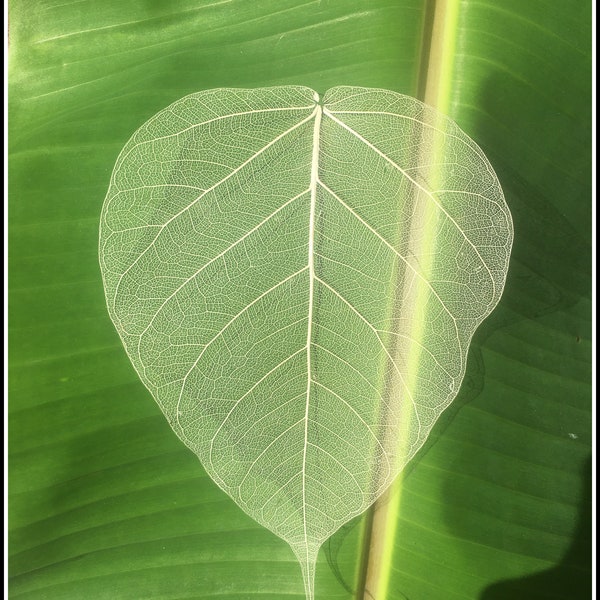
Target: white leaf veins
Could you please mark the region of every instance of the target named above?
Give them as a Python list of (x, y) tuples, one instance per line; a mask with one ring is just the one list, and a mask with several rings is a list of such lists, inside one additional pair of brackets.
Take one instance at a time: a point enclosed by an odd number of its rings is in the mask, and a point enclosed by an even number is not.
[(436, 419), (457, 393), (465, 371), (466, 352), (475, 329), (498, 303), (505, 281), (513, 235), (511, 217), (494, 171), (478, 146), (449, 119), (411, 97), (384, 90), (347, 87), (332, 88), (321, 98), (309, 88), (291, 86), (251, 90), (219, 89), (189, 95), (160, 112), (136, 132), (117, 159), (101, 217), (100, 260), (109, 312), (134, 366), (179, 437), (196, 453), (211, 476), (247, 513), (288, 542), (302, 564), (308, 598), (312, 598), (315, 559), (320, 546), (335, 530), (373, 503), (424, 442)]

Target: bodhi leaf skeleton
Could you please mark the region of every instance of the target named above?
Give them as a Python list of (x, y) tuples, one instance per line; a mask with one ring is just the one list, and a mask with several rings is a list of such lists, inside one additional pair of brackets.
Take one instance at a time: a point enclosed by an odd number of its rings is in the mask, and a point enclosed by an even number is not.
[(319, 548), (339, 527), (372, 505), (424, 443), (438, 416), (456, 395), (464, 375), (468, 347), (475, 329), (497, 304), (504, 287), (513, 235), (511, 217), (496, 175), (480, 148), (449, 119), (414, 98), (385, 90), (348, 87), (331, 88), (323, 97), (306, 87), (288, 86), (249, 90), (219, 89), (188, 95), (155, 115), (134, 134), (117, 159), (101, 216), (99, 254), (109, 312), (134, 367), (182, 441), (196, 454), (211, 477), (244, 511), (290, 544), (302, 567), (307, 600), (314, 599), (314, 571)]

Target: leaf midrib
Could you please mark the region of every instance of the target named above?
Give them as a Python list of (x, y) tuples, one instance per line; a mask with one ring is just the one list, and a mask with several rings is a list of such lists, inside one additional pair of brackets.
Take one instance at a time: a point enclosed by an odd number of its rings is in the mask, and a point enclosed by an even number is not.
[(308, 255), (309, 290), (306, 351), (307, 363), (307, 383), (304, 420), (304, 440), (302, 464), (302, 492), (303, 514), (303, 528), (306, 558), (306, 571), (304, 572), (307, 597), (312, 597), (314, 582), (314, 569), (315, 559), (309, 556), (309, 548), (306, 510), (307, 506), (306, 495), (306, 468), (307, 452), (309, 444), (308, 435), (310, 396), (312, 377), (311, 355), (315, 276), (314, 255), (317, 195), (321, 121), (323, 110), (319, 102), (319, 95), (315, 92), (314, 97), (316, 104), (313, 114), (315, 120), (314, 124), (312, 150), (310, 189), (310, 205)]

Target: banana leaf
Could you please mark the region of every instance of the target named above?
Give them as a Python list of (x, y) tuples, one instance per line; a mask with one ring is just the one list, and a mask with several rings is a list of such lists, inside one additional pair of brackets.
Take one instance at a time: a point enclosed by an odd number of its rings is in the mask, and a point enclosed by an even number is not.
[(304, 598), (298, 563), (287, 545), (246, 516), (206, 475), (195, 457), (180, 443), (130, 365), (106, 311), (97, 257), (99, 215), (114, 162), (125, 141), (149, 117), (184, 95), (204, 89), (300, 84), (322, 92), (339, 84), (390, 89), (425, 99), (453, 118), (483, 148), (497, 172), (515, 223), (515, 241), (507, 285), (500, 306), (476, 333), (462, 390), (395, 487), (368, 513), (341, 528), (321, 550), (315, 588), (317, 598), (395, 600), (584, 599), (591, 594), (591, 3), (550, 1), (294, 0), (60, 1), (9, 1), (9, 487), (8, 491), (9, 597), (20, 600), (131, 599), (247, 599)]

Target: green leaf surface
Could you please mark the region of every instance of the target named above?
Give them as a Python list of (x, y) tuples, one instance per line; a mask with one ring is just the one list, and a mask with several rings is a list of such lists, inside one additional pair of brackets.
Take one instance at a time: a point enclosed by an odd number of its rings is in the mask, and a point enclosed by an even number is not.
[[(247, 517), (205, 475), (193, 454), (180, 445), (130, 365), (107, 314), (97, 260), (97, 231), (101, 207), (116, 156), (133, 131), (153, 114), (184, 95), (204, 89), (298, 84), (322, 91), (339, 84), (386, 88), (416, 96), (436, 71), (427, 61), (433, 15), (431, 3), (396, 1), (231, 1), (41, 2), (10, 2), (9, 130), (9, 539), (10, 597), (26, 599), (252, 599), (304, 598), (296, 560), (287, 545)], [(590, 3), (505, 1), (460, 2), (449, 24), (439, 104), (484, 150), (497, 171), (515, 222), (515, 243), (505, 294), (496, 312), (475, 336), (462, 391), (404, 477), (401, 485), (374, 515), (386, 513), (386, 536), (366, 518), (354, 521), (336, 534), (320, 553), (316, 584), (317, 598), (362, 598), (366, 581), (377, 600), (588, 598), (590, 577), (589, 532), (590, 380)], [(365, 552), (380, 543), (381, 555)]]

